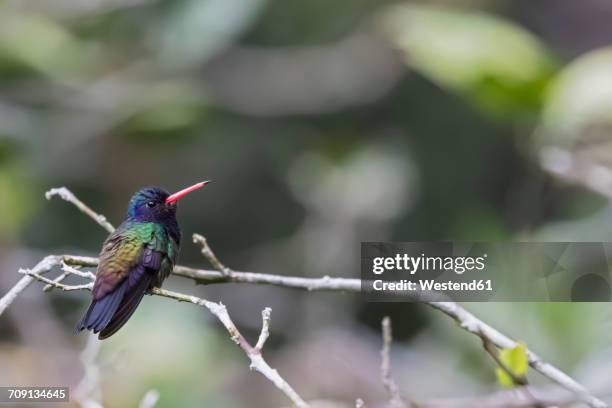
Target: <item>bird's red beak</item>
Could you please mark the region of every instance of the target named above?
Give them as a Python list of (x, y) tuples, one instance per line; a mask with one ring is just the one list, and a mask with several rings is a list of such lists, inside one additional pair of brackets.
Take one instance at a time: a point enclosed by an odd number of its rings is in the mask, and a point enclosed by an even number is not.
[(168, 197), (165, 202), (168, 204), (174, 203), (186, 195), (194, 191), (203, 187), (209, 183), (211, 182), (209, 181), (203, 181), (192, 186), (188, 187), (173, 194)]

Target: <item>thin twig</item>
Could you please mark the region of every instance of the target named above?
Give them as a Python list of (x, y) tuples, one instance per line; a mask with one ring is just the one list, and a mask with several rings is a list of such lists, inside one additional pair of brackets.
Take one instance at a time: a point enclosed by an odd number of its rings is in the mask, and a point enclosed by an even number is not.
[(199, 234), (193, 234), (192, 239), (194, 244), (199, 244), (201, 247), (201, 252), (206, 259), (207, 259), (214, 269), (218, 270), (223, 276), (227, 277), (231, 276), (233, 271), (222, 263), (219, 260), (208, 244), (207, 239), (203, 236)]
[[(225, 306), (221, 303), (215, 303), (193, 296), (186, 295), (158, 288), (154, 288), (151, 293), (161, 296), (166, 297), (182, 302), (189, 302), (206, 308), (219, 319), (225, 327), (233, 341), (242, 348), (251, 362), (250, 368), (259, 372), (272, 382), (299, 408), (307, 408), (309, 406), (277, 372), (266, 363), (261, 354), (261, 350), (251, 346), (249, 342), (245, 339), (236, 327), (230, 317)], [(264, 331), (268, 331), (270, 309), (266, 308), (262, 314), (264, 315), (262, 331), (260, 338), (265, 338)], [(267, 319), (264, 314), (268, 315)]]
[(271, 308), (267, 307), (262, 311), (262, 328), (261, 332), (255, 347), (255, 351), (261, 352), (270, 334), (269, 331), (269, 327), (271, 319)]
[(63, 260), (62, 260), (61, 264), (61, 268), (64, 274), (70, 275), (70, 274), (90, 279), (95, 281), (96, 275), (89, 271), (82, 271), (77, 268), (79, 267), (73, 267), (69, 265)]
[[(57, 283), (63, 282), (69, 275), (73, 274), (85, 277), (92, 276), (95, 280), (95, 275), (90, 272), (82, 272), (78, 269), (82, 267), (80, 266), (73, 267), (68, 265), (64, 262), (62, 262), (62, 273), (52, 280)], [(46, 284), (43, 289), (44, 292), (48, 292), (54, 289), (56, 287), (51, 284)]]
[(110, 233), (112, 233), (115, 229), (111, 223), (107, 221), (106, 216), (99, 214), (94, 211), (80, 200), (69, 190), (65, 187), (60, 187), (58, 188), (54, 188), (46, 192), (45, 196), (48, 201), (53, 197), (58, 196), (62, 199), (73, 204), (82, 212), (94, 220), (98, 224)]
[[(52, 280), (56, 283), (60, 283), (63, 282), (64, 279), (70, 275), (71, 274), (67, 272), (63, 272), (55, 278)], [(55, 288), (56, 287), (50, 284), (48, 284), (43, 287), (43, 291), (45, 292), (49, 292)]]
[(35, 279), (45, 283), (50, 286), (60, 289), (64, 291), (71, 291), (78, 290), (89, 289), (93, 288), (93, 281), (89, 283), (80, 285), (66, 285), (55, 280), (47, 278), (37, 273), (27, 269), (20, 269), (19, 273), (35, 278)]
[[(225, 327), (233, 341), (244, 351), (251, 362), (250, 368), (262, 374), (289, 398), (296, 407), (301, 408), (308, 408), (309, 406), (285, 380), (280, 375), (277, 370), (270, 367), (261, 354), (261, 348), (253, 347), (241, 334), (231, 319), (225, 306), (221, 303), (216, 303), (200, 298), (158, 288), (154, 288), (151, 293), (161, 296), (166, 297), (182, 302), (189, 302), (206, 308), (214, 315), (218, 318)], [(259, 337), (258, 345), (261, 343), (262, 348), (269, 331), (270, 315), (271, 309), (267, 308), (262, 312), (263, 319), (262, 332)]]
[[(30, 276), (23, 276), (0, 300), (0, 317), (8, 307), (15, 301), (19, 294), (25, 290), (35, 279)], [(57, 256), (49, 255), (39, 262), (31, 271), (35, 273), (43, 274), (48, 272), (54, 268), (57, 264)]]
[(391, 374), (390, 359), (390, 353), (392, 341), (392, 331), (390, 318), (388, 316), (382, 319), (382, 330), (383, 344), (381, 354), (382, 358), (381, 369), (382, 381), (390, 397), (390, 408), (407, 408), (407, 404), (402, 398), (400, 394), (399, 388), (396, 383)]
[[(62, 262), (62, 268), (63, 272), (55, 278), (53, 280), (54, 282), (59, 283), (63, 282), (69, 275), (75, 273), (80, 267), (81, 266), (73, 267), (72, 267)], [(48, 292), (54, 289), (56, 287), (50, 284), (48, 284), (44, 286), (43, 290), (44, 292)], [(90, 272), (86, 272), (90, 274), (92, 273)]]

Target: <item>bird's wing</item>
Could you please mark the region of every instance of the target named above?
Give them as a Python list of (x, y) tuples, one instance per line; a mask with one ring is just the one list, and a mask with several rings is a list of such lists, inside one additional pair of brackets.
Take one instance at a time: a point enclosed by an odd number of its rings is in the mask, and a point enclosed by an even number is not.
[(141, 239), (140, 234), (133, 230), (120, 228), (114, 233), (109, 236), (103, 245), (96, 274), (96, 280), (92, 291), (94, 300), (99, 300), (116, 289), (120, 283), (124, 281), (128, 276), (130, 272), (139, 262), (142, 257), (144, 243)]
[(156, 253), (163, 253), (165, 256), (160, 259), (160, 263), (157, 274), (155, 276), (153, 283), (153, 287), (161, 287), (162, 283), (169, 275), (172, 271), (179, 253), (179, 246), (173, 238), (169, 237), (163, 239), (157, 233), (156, 235), (147, 246), (149, 248)]
[(167, 250), (156, 243), (164, 240), (160, 236), (161, 231), (155, 225), (143, 224), (135, 228), (120, 228), (108, 238), (103, 246), (93, 291), (93, 301), (85, 316), (77, 328), (81, 330), (85, 328), (98, 332), (101, 339), (106, 338), (113, 334), (127, 322), (139, 304), (154, 278), (160, 271), (167, 256)]

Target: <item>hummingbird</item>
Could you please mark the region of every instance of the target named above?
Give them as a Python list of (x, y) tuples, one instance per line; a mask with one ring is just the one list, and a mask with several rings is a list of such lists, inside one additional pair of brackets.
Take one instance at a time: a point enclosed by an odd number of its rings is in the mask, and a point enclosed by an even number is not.
[(129, 203), (126, 217), (119, 227), (105, 240), (102, 247), (92, 292), (92, 301), (87, 311), (76, 327), (76, 331), (90, 330), (98, 334), (100, 340), (106, 339), (118, 331), (130, 319), (146, 292), (155, 287), (160, 287), (173, 269), (177, 259), (181, 242), (181, 232), (176, 216), (178, 200), (190, 193), (205, 186), (210, 181), (204, 181), (172, 194), (158, 187), (145, 187), (134, 194)]

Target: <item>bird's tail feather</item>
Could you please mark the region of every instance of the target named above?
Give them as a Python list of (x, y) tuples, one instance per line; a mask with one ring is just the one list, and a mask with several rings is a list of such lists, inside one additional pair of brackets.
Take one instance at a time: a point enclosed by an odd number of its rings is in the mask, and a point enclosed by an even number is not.
[(137, 267), (132, 272), (129, 277), (119, 284), (116, 290), (97, 300), (93, 300), (84, 316), (74, 329), (81, 331), (85, 329), (98, 333), (100, 339), (108, 338), (123, 326), (131, 316), (139, 304), (150, 285), (153, 277), (144, 267)]
[(118, 308), (127, 288), (127, 282), (123, 282), (116, 290), (109, 294), (98, 300), (93, 300), (82, 320), (77, 324), (76, 329), (77, 331), (81, 331), (85, 329), (92, 330), (96, 333), (103, 329), (107, 325)]
[(116, 332), (127, 322), (138, 306), (150, 286), (153, 276), (151, 273), (144, 273), (137, 282), (135, 286), (131, 287), (123, 297), (121, 303), (112, 317), (111, 321), (100, 331), (99, 338), (100, 340), (108, 338)]

